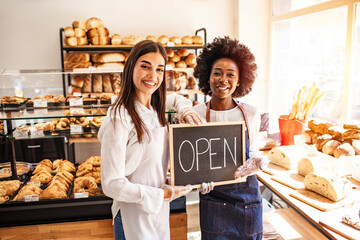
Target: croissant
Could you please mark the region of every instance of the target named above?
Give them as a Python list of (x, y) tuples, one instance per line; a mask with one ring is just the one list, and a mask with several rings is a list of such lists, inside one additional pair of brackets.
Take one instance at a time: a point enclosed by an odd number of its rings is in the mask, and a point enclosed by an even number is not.
[(45, 199), (62, 198), (66, 198), (67, 196), (67, 192), (66, 188), (63, 184), (58, 181), (53, 181), (40, 195), (40, 199)]
[(53, 162), (52, 164), (51, 160), (47, 159), (44, 159), (37, 164), (39, 165), (44, 165), (50, 168), (51, 169), (53, 169)]
[(53, 178), (52, 174), (44, 170), (43, 170), (39, 172), (35, 175), (34, 175), (30, 178), (30, 182), (40, 182), (42, 185), (47, 184), (53, 179)]
[(18, 193), (13, 200), (14, 201), (19, 201), (24, 200), (26, 195), (39, 195), (44, 191), (41, 188), (33, 184), (27, 184), (27, 185), (21, 188)]
[(36, 174), (42, 171), (45, 171), (50, 173), (51, 171), (52, 173), (52, 168), (49, 167), (45, 165), (40, 164), (42, 165), (37, 165), (34, 171), (33, 170), (33, 174)]
[[(0, 183), (0, 187), (4, 188), (6, 190), (6, 194), (4, 194), (10, 196), (14, 194), (19, 187), (20, 187), (21, 183), (19, 180), (11, 180), (9, 181), (1, 181)], [(0, 194), (0, 196), (4, 196), (5, 195)]]

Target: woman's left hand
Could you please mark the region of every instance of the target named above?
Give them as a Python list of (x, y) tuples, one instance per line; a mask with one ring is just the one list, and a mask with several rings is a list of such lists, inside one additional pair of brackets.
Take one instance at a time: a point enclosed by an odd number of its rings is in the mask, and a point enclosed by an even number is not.
[(261, 157), (254, 157), (245, 162), (245, 164), (239, 167), (234, 174), (234, 175), (236, 179), (243, 178), (250, 175), (254, 175), (257, 171), (261, 170), (265, 167), (267, 166), (268, 162), (269, 162), (267, 158)]
[(186, 108), (181, 112), (179, 117), (180, 123), (188, 123), (194, 125), (194, 124), (199, 125), (207, 122), (206, 121), (201, 115), (200, 116), (197, 112), (190, 108)]

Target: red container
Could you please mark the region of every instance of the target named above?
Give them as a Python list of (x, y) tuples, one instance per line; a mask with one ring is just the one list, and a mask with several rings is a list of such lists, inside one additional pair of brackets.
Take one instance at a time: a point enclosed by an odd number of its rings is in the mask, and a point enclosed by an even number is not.
[(306, 121), (305, 119), (301, 120), (297, 120), (295, 119), (291, 120), (289, 119), (289, 115), (281, 115), (278, 120), (279, 120), (279, 127), (281, 139), (281, 145), (293, 145), (294, 143), (294, 135), (301, 135), (304, 130), (306, 125)]

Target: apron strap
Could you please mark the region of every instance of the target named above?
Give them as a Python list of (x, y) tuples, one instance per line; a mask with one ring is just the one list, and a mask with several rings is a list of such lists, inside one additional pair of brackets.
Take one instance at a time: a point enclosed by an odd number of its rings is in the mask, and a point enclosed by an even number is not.
[[(250, 136), (250, 130), (248, 121), (246, 113), (243, 107), (242, 107), (240, 103), (238, 103), (234, 100), (233, 100), (235, 104), (239, 107), (244, 117), (245, 122), (247, 130), (248, 130), (248, 137), (250, 140), (249, 134)], [(210, 101), (206, 103), (207, 108), (206, 111), (206, 121), (209, 122), (210, 122)]]

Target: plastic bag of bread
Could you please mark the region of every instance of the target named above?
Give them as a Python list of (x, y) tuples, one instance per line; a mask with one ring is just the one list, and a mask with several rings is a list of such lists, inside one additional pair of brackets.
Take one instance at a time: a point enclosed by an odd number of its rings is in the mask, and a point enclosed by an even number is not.
[(348, 179), (338, 177), (334, 175), (327, 173), (323, 172), (319, 173), (312, 172), (305, 176), (304, 182), (305, 188), (309, 190), (313, 191), (331, 200), (336, 202), (341, 200), (348, 196), (351, 190), (351, 184)]
[(307, 152), (304, 148), (295, 146), (293, 145), (289, 145), (291, 146), (282, 146), (271, 149), (268, 156), (270, 163), (277, 165), (289, 170), (297, 167), (299, 162), (302, 158), (307, 156)]

